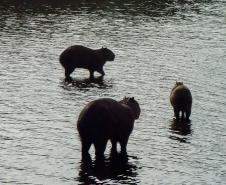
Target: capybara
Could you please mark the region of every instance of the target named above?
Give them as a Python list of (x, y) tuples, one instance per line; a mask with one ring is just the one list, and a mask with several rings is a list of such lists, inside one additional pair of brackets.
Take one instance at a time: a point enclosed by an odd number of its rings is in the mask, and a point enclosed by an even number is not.
[(81, 112), (78, 119), (77, 126), (78, 131), (80, 136), (82, 147), (82, 157), (89, 156), (89, 149), (92, 144), (94, 144), (96, 157), (103, 157), (106, 146), (108, 140), (110, 140), (112, 145), (111, 152), (116, 154), (117, 150), (117, 142), (119, 142), (121, 146), (121, 154), (127, 154), (126, 148), (129, 137), (133, 129), (135, 119), (138, 119), (141, 111), (138, 102), (132, 97), (125, 97), (123, 100), (119, 101), (114, 100), (110, 98), (104, 98), (93, 101), (87, 104)]
[(74, 68), (84, 68), (90, 71), (90, 78), (94, 78), (94, 71), (95, 71), (99, 72), (103, 77), (105, 74), (103, 70), (103, 67), (107, 60), (108, 61), (113, 61), (115, 57), (115, 55), (112, 51), (107, 48), (95, 49), (97, 50), (92, 49), (80, 45), (76, 45), (69, 47), (61, 53), (61, 54), (59, 59), (62, 66), (64, 67), (65, 71), (65, 79), (67, 80), (71, 80), (70, 74), (76, 69)]
[(171, 92), (170, 97), (170, 101), (172, 106), (173, 106), (174, 111), (174, 115), (178, 121), (179, 117), (180, 119), (180, 111), (181, 113), (181, 117), (182, 119), (186, 118), (188, 121), (191, 114), (192, 100), (192, 96), (190, 91), (184, 84), (183, 86), (183, 82), (176, 82), (176, 83)]

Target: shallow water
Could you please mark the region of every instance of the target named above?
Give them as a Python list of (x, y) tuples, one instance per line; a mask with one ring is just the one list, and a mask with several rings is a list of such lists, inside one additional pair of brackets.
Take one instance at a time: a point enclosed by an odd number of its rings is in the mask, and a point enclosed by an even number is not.
[[(128, 184), (224, 184), (226, 180), (226, 84), (225, 80), (226, 72), (226, 12), (226, 0), (210, 1), (169, 1), (162, 3), (155, 1), (150, 2), (142, 1), (94, 1), (90, 3), (83, 1), (44, 1), (40, 3), (26, 1), (14, 3), (3, 0), (0, 4), (0, 59), (1, 63), (0, 78), (0, 91), (1, 95), (0, 106), (0, 154), (0, 184)], [(76, 124), (79, 113), (86, 103), (101, 97), (109, 97), (119, 100), (125, 96), (133, 96), (139, 101), (142, 111), (140, 118), (136, 121), (134, 129), (128, 144), (128, 160), (119, 158), (112, 161), (109, 157), (109, 143), (106, 152), (106, 159), (103, 164), (97, 164), (94, 158), (94, 149), (91, 148), (92, 161), (88, 163), (81, 162), (81, 149)], [(106, 62), (105, 69), (106, 74), (103, 80), (98, 79), (91, 83), (88, 79), (89, 74), (86, 70), (78, 69), (73, 74), (74, 84), (65, 84), (63, 70), (58, 61), (59, 55), (67, 46), (78, 44), (93, 48), (105, 46), (111, 49), (116, 55), (115, 62)], [(173, 111), (169, 101), (169, 93), (176, 80), (184, 82), (191, 90), (193, 97), (193, 102), (191, 122), (183, 125), (176, 124), (173, 120)]]

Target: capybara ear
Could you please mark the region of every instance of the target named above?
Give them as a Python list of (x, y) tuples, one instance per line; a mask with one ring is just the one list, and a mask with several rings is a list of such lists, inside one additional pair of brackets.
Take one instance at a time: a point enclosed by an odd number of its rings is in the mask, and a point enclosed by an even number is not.
[(127, 100), (128, 104), (130, 101), (131, 103), (135, 101), (134, 97), (128, 97)]
[(183, 85), (183, 82), (177, 81), (176, 82), (176, 86)]

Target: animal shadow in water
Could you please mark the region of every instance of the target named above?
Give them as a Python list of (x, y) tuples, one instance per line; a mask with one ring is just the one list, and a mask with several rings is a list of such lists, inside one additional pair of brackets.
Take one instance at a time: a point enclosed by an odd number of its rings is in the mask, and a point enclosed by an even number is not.
[(129, 157), (121, 154), (117, 154), (112, 156), (112, 154), (109, 158), (95, 159), (93, 162), (89, 155), (86, 159), (82, 159), (80, 168), (79, 177), (78, 181), (84, 184), (95, 184), (98, 182), (100, 183), (106, 180), (127, 181), (131, 182), (136, 180), (135, 178), (137, 175), (136, 169), (137, 169), (136, 165), (132, 164), (128, 162), (128, 158), (132, 158), (132, 156)]
[(187, 136), (192, 134), (191, 125), (191, 121), (189, 120), (180, 120), (172, 119), (174, 120), (170, 121), (170, 127), (169, 129), (172, 134), (171, 136), (168, 136), (172, 139), (177, 140), (181, 142), (187, 142), (188, 138)]
[(81, 89), (94, 88), (104, 89), (111, 88), (112, 86), (112, 84), (108, 84), (103, 78), (101, 75), (100, 77), (96, 77), (91, 79), (90, 78), (80, 79), (73, 79), (70, 81), (69, 82), (64, 80), (63, 84), (64, 88), (73, 87)]

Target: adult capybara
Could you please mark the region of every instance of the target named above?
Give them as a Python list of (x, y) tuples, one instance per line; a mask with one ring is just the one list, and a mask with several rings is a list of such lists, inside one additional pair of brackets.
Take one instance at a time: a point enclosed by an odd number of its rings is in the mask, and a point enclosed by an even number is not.
[(183, 82), (176, 82), (176, 83), (172, 90), (170, 95), (170, 99), (171, 105), (172, 105), (174, 110), (174, 114), (177, 120), (180, 118), (180, 111), (181, 113), (181, 117), (182, 119), (186, 118), (188, 121), (191, 114), (192, 100), (192, 96), (190, 91), (184, 84), (183, 86)]
[(117, 142), (119, 142), (121, 146), (121, 153), (126, 154), (126, 148), (129, 137), (133, 129), (135, 119), (138, 119), (141, 111), (138, 102), (132, 97), (125, 97), (122, 101), (118, 101), (108, 98), (104, 98), (93, 101), (87, 104), (80, 114), (78, 119), (77, 126), (78, 131), (80, 136), (82, 147), (82, 157), (89, 156), (89, 149), (92, 144), (94, 144), (96, 157), (103, 157), (107, 142), (110, 139), (112, 146), (111, 152), (113, 153), (117, 152)]
[(59, 60), (65, 70), (65, 79), (67, 80), (71, 80), (70, 74), (76, 69), (74, 68), (84, 68), (89, 70), (90, 74), (90, 78), (94, 78), (94, 71), (95, 71), (99, 72), (103, 77), (105, 74), (103, 70), (103, 67), (107, 60), (108, 61), (113, 61), (115, 57), (114, 53), (110, 50), (107, 48), (95, 49), (97, 50), (92, 49), (79, 45), (76, 45), (69, 47), (61, 53)]

